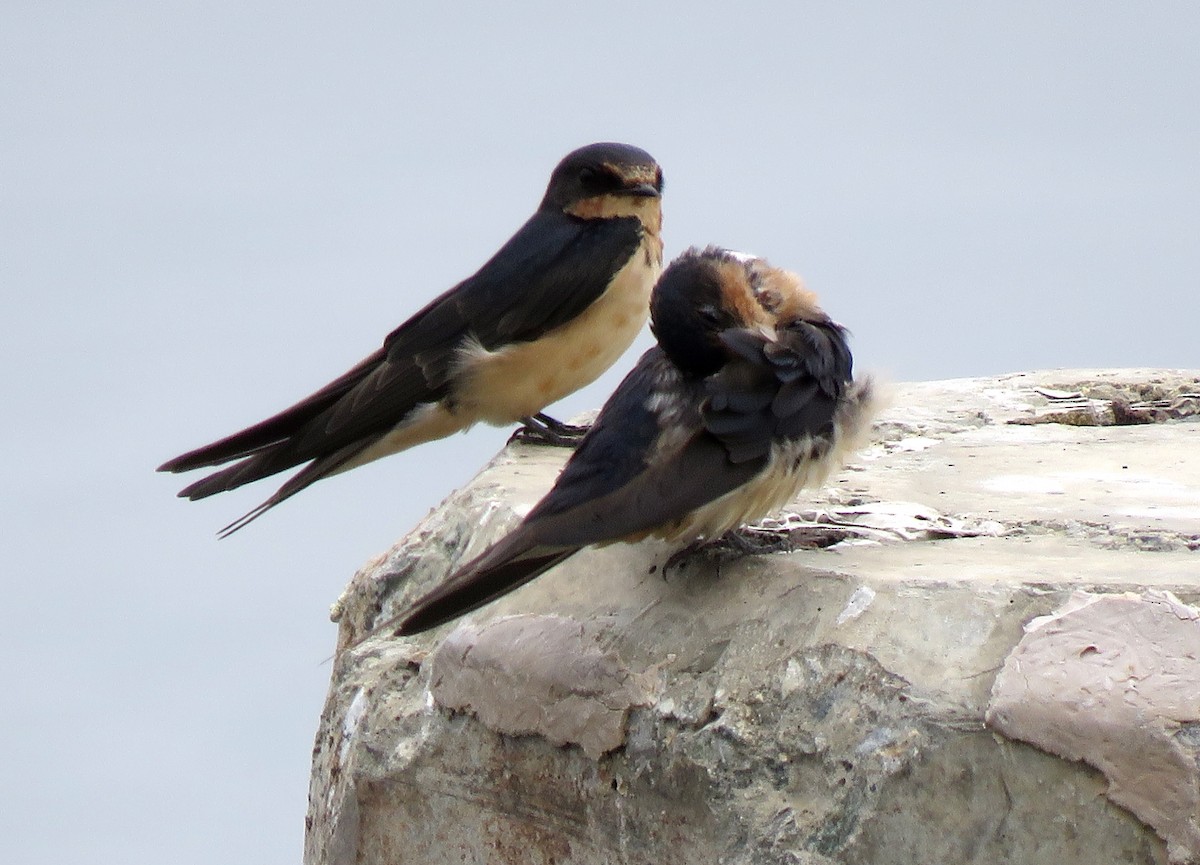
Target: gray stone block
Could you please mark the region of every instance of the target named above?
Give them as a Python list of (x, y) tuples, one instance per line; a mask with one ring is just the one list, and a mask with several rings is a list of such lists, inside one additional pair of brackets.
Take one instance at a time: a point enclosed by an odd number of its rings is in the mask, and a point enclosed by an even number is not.
[(1200, 863), (1200, 618), (1200, 420), (1195, 416), (1200, 373), (1156, 370), (1046, 372), (898, 386), (870, 447), (822, 490), (808, 492), (761, 528), (791, 552), (751, 556), (694, 556), (664, 571), (671, 549), (653, 542), (586, 550), (513, 594), (453, 624), (417, 638), (395, 639), (377, 627), (511, 527), (552, 483), (563, 452), (513, 444), (388, 553), (358, 573), (334, 608), (340, 643), (314, 753), (305, 860), (310, 865), (362, 863), (898, 863), (1089, 863)]

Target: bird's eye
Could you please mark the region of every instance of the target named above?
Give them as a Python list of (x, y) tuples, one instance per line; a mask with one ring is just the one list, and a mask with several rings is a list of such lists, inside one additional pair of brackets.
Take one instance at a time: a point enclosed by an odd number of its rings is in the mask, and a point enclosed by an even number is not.
[(720, 321), (720, 311), (714, 306), (707, 304), (699, 306), (697, 311), (702, 319), (711, 324), (718, 324)]
[(592, 185), (599, 179), (599, 174), (595, 168), (585, 166), (579, 170), (579, 180), (585, 185)]

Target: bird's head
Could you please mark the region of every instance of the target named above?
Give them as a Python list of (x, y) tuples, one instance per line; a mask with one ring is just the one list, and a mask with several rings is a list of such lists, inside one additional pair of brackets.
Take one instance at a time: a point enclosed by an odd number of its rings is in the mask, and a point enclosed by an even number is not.
[(568, 154), (553, 171), (540, 209), (561, 211), (582, 218), (606, 218), (626, 216), (640, 216), (656, 232), (660, 221), (660, 200), (663, 188), (662, 169), (648, 153), (634, 146), (617, 143), (597, 143), (580, 148)]
[(660, 345), (678, 367), (688, 373), (705, 376), (717, 371), (730, 356), (734, 331), (756, 331), (772, 340), (777, 330), (793, 328), (797, 322), (829, 321), (821, 310), (815, 294), (807, 290), (799, 276), (755, 256), (711, 246), (704, 249), (691, 248), (667, 266), (651, 296), (651, 327)]
[(718, 370), (728, 357), (728, 351), (721, 339), (721, 333), (729, 329), (752, 328), (768, 324), (768, 314), (756, 299), (750, 279), (751, 269), (758, 260), (713, 247), (700, 250), (692, 247), (668, 265), (654, 288), (651, 299), (651, 327), (661, 347), (678, 367), (688, 373), (705, 376)]

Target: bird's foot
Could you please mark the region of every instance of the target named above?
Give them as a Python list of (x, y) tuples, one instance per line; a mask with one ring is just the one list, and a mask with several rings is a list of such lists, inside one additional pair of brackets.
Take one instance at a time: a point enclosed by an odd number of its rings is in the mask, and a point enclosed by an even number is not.
[(794, 551), (798, 546), (788, 532), (752, 526), (743, 526), (727, 532), (717, 538), (695, 541), (672, 554), (664, 566), (664, 572), (681, 564), (693, 556), (702, 555), (708, 560), (727, 561), (750, 555), (762, 555)]
[(743, 526), (731, 530), (710, 542), (714, 548), (713, 552), (719, 555), (761, 555), (792, 551), (796, 548), (789, 533), (755, 526)]
[(711, 558), (726, 560), (749, 555), (765, 555), (795, 551), (797, 547), (795, 540), (789, 532), (766, 527), (746, 525), (730, 530), (718, 537), (705, 542), (701, 548), (705, 555)]
[(510, 440), (548, 446), (574, 448), (578, 446), (581, 440), (589, 430), (590, 426), (578, 426), (564, 423), (543, 413), (521, 419), (523, 425), (516, 430)]

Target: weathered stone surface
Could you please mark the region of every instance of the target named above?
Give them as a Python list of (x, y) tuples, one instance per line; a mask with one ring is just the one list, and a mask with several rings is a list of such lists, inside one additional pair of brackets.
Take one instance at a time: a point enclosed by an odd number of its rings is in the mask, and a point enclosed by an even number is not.
[[(1024, 698), (996, 681), (1019, 667), (1030, 621), (1059, 613), (1079, 589), (1101, 597), (1177, 597), (1181, 610), (1200, 601), (1200, 426), (1186, 406), (1200, 386), (1198, 373), (1125, 370), (1049, 372), (901, 386), (877, 429), (878, 442), (829, 485), (763, 527), (796, 551), (774, 555), (694, 557), (663, 573), (671, 549), (652, 543), (588, 550), (467, 620), (413, 640), (363, 636), (509, 528), (549, 486), (564, 454), (550, 449), (514, 445), (385, 556), (359, 573), (336, 606), (340, 648), (315, 750), (306, 851), (307, 863), (898, 863), (1200, 863), (1193, 815), (1177, 813), (1196, 789), (1200, 722), (1186, 699), (1149, 698), (1127, 714), (1115, 713), (1105, 742), (1151, 727), (1174, 743), (1177, 801), (1160, 814), (1120, 796), (1131, 784), (1083, 728), (1081, 744), (1058, 748), (1041, 715), (1009, 728)], [(1129, 403), (1114, 412), (1090, 411), (1098, 424), (1008, 423), (1043, 417), (1066, 398)], [(1045, 670), (1046, 683), (1030, 682), (1041, 706), (1078, 698)], [(1193, 656), (1171, 666), (1179, 693), (1200, 693)], [(1118, 631), (1130, 652), (1162, 640), (1160, 629), (1151, 626)], [(1156, 424), (1129, 420), (1126, 411), (1159, 412)]]
[(1025, 634), (997, 677), (986, 718), (988, 725), (1010, 738), (1025, 741), (1068, 759), (1083, 760), (1102, 771), (1109, 780), (1109, 798), (1128, 808), (1165, 838), (1178, 859), (1200, 848), (1200, 781), (1197, 771), (1200, 741), (1194, 735), (1200, 726), (1200, 611), (1181, 603), (1170, 591), (1101, 595), (1077, 590), (1061, 609), (1026, 623)]
[(559, 616), (519, 615), (455, 628), (440, 645), (431, 660), (430, 692), (435, 702), (446, 709), (474, 713), (484, 725), (497, 732), (510, 735), (536, 734), (557, 745), (575, 744), (594, 759), (624, 743), (626, 718), (630, 707), (648, 702), (651, 692), (643, 678), (631, 673), (613, 652), (599, 649), (599, 635), (583, 623)]

